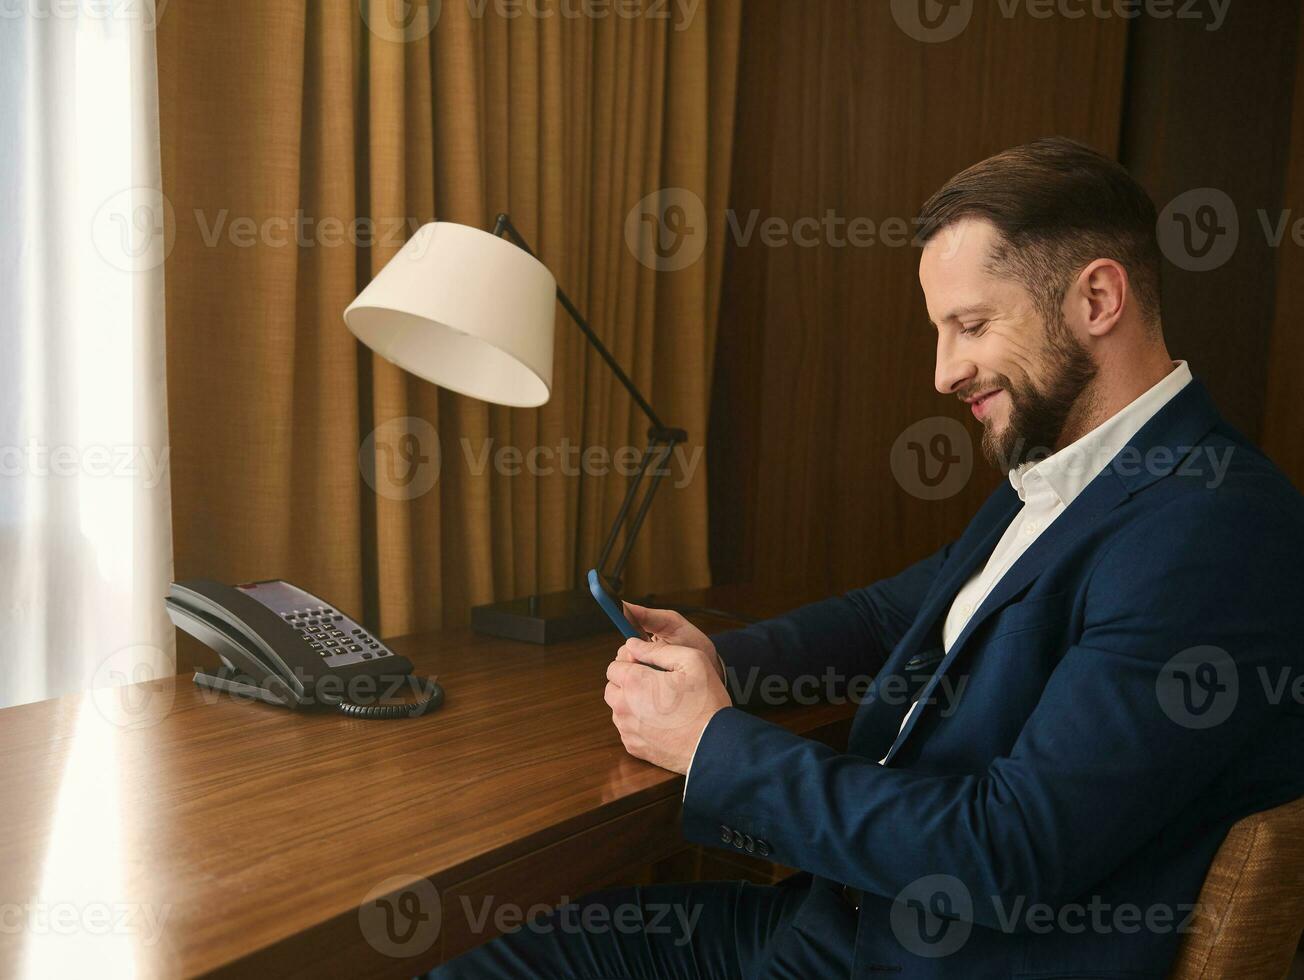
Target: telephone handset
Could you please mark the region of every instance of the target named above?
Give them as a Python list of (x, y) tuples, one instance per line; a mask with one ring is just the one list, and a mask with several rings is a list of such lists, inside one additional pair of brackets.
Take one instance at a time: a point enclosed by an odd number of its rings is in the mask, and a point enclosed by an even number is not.
[(229, 586), (208, 580), (197, 579), (173, 583), (164, 604), (174, 624), (217, 652), (225, 667), (216, 673), (198, 670), (192, 679), (198, 685), (291, 708), (327, 706), (354, 717), (375, 718), (415, 717), (439, 707), (445, 698), (442, 687), (431, 678), (422, 682), (419, 701), (381, 704), (409, 683), (414, 665), (404, 657), (393, 652), (359, 624), (320, 598), (283, 581), (265, 581)]

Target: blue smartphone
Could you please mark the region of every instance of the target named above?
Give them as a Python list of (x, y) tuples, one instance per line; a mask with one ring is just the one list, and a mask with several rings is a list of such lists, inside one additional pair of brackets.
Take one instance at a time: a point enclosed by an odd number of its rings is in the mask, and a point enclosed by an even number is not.
[(588, 582), (592, 595), (619, 631), (628, 639), (637, 639), (646, 640), (647, 636), (640, 628), (631, 623), (624, 613), (620, 602), (609, 593), (596, 569), (590, 569), (588, 573)]

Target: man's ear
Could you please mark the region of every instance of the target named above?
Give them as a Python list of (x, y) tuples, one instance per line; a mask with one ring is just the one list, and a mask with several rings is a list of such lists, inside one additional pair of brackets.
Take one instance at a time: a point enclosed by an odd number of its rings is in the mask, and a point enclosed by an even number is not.
[(1130, 285), (1126, 270), (1119, 262), (1109, 259), (1096, 259), (1084, 268), (1076, 281), (1074, 291), (1086, 332), (1093, 337), (1102, 337), (1109, 333), (1121, 318), (1130, 301)]

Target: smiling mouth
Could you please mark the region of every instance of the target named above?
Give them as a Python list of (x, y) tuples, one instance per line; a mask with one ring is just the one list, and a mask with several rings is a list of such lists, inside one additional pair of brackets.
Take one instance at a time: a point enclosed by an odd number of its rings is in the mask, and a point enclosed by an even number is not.
[(984, 393), (969, 399), (965, 399), (970, 406), (973, 413), (977, 418), (982, 419), (990, 404), (991, 400), (1004, 389), (997, 388)]

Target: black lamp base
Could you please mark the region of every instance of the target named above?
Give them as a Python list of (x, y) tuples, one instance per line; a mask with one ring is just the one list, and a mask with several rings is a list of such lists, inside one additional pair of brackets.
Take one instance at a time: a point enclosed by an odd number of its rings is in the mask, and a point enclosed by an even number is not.
[(548, 644), (597, 634), (605, 630), (617, 635), (610, 621), (590, 593), (578, 589), (526, 597), (473, 607), (471, 611), (471, 625), (475, 631), (489, 635), (536, 644)]

